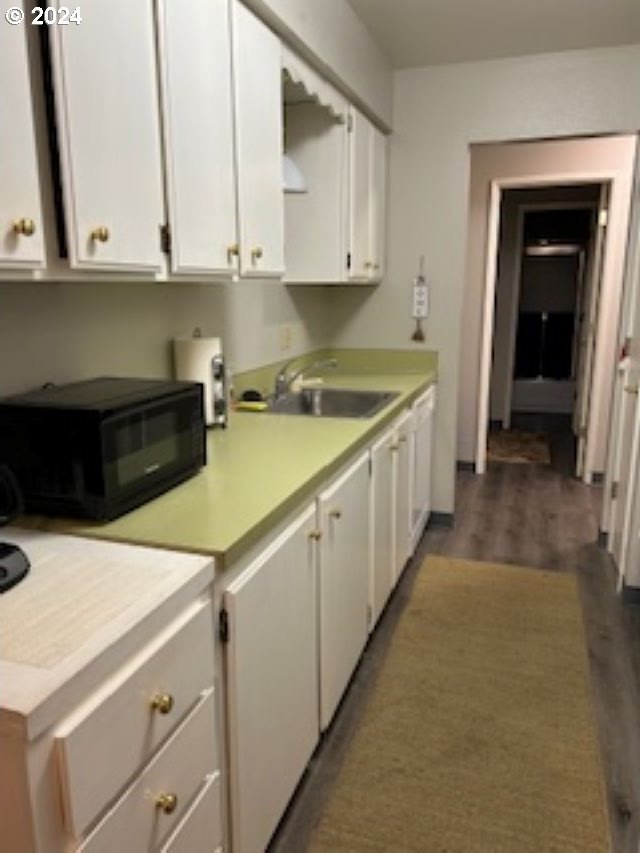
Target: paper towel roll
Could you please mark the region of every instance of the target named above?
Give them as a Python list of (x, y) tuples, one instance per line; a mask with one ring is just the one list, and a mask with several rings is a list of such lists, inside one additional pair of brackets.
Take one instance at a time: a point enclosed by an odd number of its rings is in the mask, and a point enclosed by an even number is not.
[(176, 379), (181, 380), (201, 382), (204, 386), (204, 399), (205, 421), (207, 425), (212, 425), (215, 421), (215, 398), (216, 392), (213, 374), (213, 359), (222, 354), (221, 338), (192, 337), (174, 338), (174, 355)]

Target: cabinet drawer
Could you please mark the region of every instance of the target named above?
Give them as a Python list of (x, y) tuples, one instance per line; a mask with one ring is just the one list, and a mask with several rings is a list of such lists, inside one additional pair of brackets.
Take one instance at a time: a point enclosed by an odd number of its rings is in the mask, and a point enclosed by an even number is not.
[(207, 778), (201, 791), (168, 841), (162, 848), (161, 853), (211, 853), (222, 848), (222, 828), (220, 808), (220, 775), (216, 773)]
[[(81, 853), (113, 853), (120, 850), (143, 851), (155, 850), (159, 845), (187, 814), (189, 805), (208, 775), (214, 774), (217, 769), (218, 760), (216, 747), (213, 690), (208, 690), (168, 742), (139, 776), (80, 848)], [(167, 813), (157, 804), (160, 796), (172, 796), (176, 798), (174, 809)]]
[(78, 838), (139, 769), (198, 699), (204, 689), (211, 688), (214, 678), (213, 639), (213, 618), (211, 602), (195, 604), (98, 690), (56, 730), (56, 744), (63, 794), (65, 823), (71, 835)]

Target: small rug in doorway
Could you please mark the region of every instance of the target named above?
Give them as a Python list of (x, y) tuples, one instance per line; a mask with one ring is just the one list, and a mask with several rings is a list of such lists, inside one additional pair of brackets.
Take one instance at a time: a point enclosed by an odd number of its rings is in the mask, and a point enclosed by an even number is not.
[(540, 432), (530, 432), (515, 430), (498, 430), (489, 432), (487, 455), (487, 461), (515, 463), (534, 463), (547, 465), (551, 463), (549, 440), (548, 434)]
[(610, 849), (603, 780), (591, 698), (585, 640), (576, 581), (572, 575), (430, 556), (422, 567), (333, 788), (312, 836), (310, 849), (316, 853), (357, 853), (361, 851), (433, 853), (604, 853)]

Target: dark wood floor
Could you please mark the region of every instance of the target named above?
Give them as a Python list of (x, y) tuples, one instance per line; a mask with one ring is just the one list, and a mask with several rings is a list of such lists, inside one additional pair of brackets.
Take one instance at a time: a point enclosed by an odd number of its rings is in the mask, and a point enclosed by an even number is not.
[(583, 485), (572, 477), (574, 446), (565, 418), (539, 423), (526, 419), (513, 426), (547, 427), (551, 434), (551, 466), (493, 463), (482, 477), (466, 471), (458, 473), (455, 524), (451, 529), (430, 526), (389, 604), (355, 674), (330, 730), (326, 734), (271, 845), (270, 853), (302, 853), (331, 788), (399, 618), (407, 602), (420, 564), (429, 552), (576, 573), (581, 596), (591, 670), (594, 701), (611, 821), (613, 853), (640, 853), (640, 608), (622, 603), (615, 590), (615, 571), (608, 556), (597, 544), (601, 489)]

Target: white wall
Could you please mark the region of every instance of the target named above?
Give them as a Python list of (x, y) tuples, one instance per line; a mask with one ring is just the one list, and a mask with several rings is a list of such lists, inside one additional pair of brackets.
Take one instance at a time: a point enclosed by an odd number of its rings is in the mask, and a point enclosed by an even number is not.
[(419, 254), (426, 254), (428, 278), (433, 282), (432, 313), (426, 325), (427, 346), (440, 352), (440, 383), (434, 471), (434, 500), (437, 511), (452, 511), (454, 506), (458, 378), (459, 374), (461, 315), (464, 291), (470, 143), (637, 130), (640, 126), (640, 45), (611, 49), (571, 52), (513, 59), (402, 70), (395, 74), (390, 179), (389, 272), (382, 286), (367, 295), (335, 293), (336, 345), (410, 346), (409, 289)]
[[(295, 292), (277, 283), (256, 281), (220, 285), (137, 283), (33, 283), (24, 281), (17, 283), (0, 283), (0, 395), (24, 391), (47, 382), (62, 382), (105, 374), (159, 378), (172, 375), (171, 341), (174, 336), (191, 334), (197, 325), (205, 335), (220, 335), (223, 340), (228, 363), (234, 371), (249, 369), (326, 345), (328, 334), (326, 303), (320, 288), (310, 288)], [(279, 327), (286, 322), (292, 329), (292, 349), (282, 353), (279, 344)]]
[(345, 0), (245, 0), (246, 4), (267, 21), (276, 31), (285, 36), (302, 53), (316, 65), (373, 119), (387, 129), (391, 124), (392, 112), (392, 80), (391, 67), (366, 28)]

